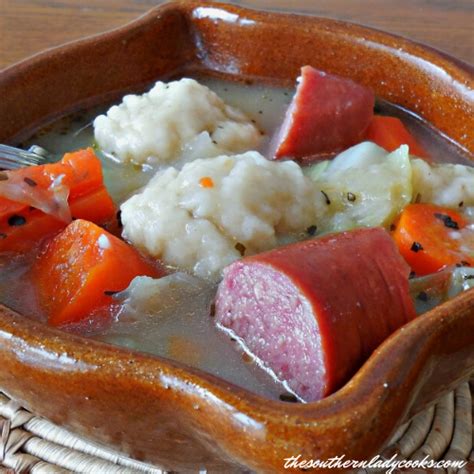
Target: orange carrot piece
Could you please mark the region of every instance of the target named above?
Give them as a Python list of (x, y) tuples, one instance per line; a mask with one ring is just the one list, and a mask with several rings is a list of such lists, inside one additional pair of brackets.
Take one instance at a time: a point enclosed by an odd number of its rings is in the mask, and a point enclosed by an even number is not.
[(38, 244), (47, 236), (53, 235), (63, 229), (66, 224), (50, 215), (45, 214), (38, 210), (32, 210), (28, 209), (21, 213), (21, 217), (25, 219), (24, 225), (10, 226), (2, 222), (0, 225), (0, 252), (13, 252), (17, 253), (29, 251)]
[(395, 150), (404, 144), (408, 145), (410, 153), (419, 157), (427, 159), (430, 156), (410, 133), (400, 119), (395, 117), (374, 115), (366, 131), (365, 139), (375, 143), (390, 152)]
[(406, 207), (397, 220), (392, 235), (402, 255), (417, 275), (424, 275), (435, 272), (447, 266), (458, 264), (474, 266), (474, 232), (466, 227), (468, 223), (462, 215), (450, 209), (430, 204), (411, 204)]
[(212, 188), (214, 185), (212, 178), (208, 177), (202, 177), (199, 182), (200, 186), (206, 188)]
[(66, 153), (61, 160), (62, 165), (69, 166), (71, 171), (66, 176), (64, 182), (70, 189), (70, 198), (72, 199), (86, 194), (99, 187), (103, 186), (103, 181), (102, 166), (100, 160), (95, 154), (92, 148), (87, 148), (70, 153)]
[(19, 170), (3, 172), (18, 183), (28, 180), (30, 184), (32, 193), (36, 190), (47, 190), (57, 177), (63, 175), (62, 184), (66, 186), (70, 189), (69, 198), (72, 199), (85, 194), (103, 185), (103, 178), (101, 165), (100, 161), (91, 148), (88, 148), (71, 153), (67, 153), (63, 156), (62, 160), (56, 163), (20, 168)]
[[(55, 179), (62, 175), (62, 184), (69, 188), (68, 202), (73, 218), (80, 218), (103, 224), (113, 219), (117, 209), (104, 186), (100, 161), (90, 148), (72, 153), (67, 153), (60, 162), (56, 163), (20, 169), (6, 174), (9, 180), (19, 186), (25, 185), (28, 191), (31, 187), (32, 204), (34, 200), (34, 193), (40, 191), (47, 194), (49, 188)], [(65, 227), (66, 223), (60, 220), (55, 216), (46, 214), (42, 211), (30, 206), (27, 201), (28, 195), (25, 202), (17, 202), (0, 196), (0, 252), (8, 251), (17, 252), (26, 251), (43, 238), (52, 235)], [(29, 184), (24, 184), (26, 179)]]
[(133, 278), (142, 275), (160, 278), (165, 272), (145, 261), (133, 247), (94, 224), (84, 220), (75, 220), (65, 230), (48, 242), (44, 251), (34, 263), (31, 274), (35, 283), (40, 305), (47, 315), (49, 323), (56, 326), (79, 321), (90, 316), (94, 310), (114, 303), (111, 294), (126, 289)]
[(76, 199), (70, 203), (71, 212), (73, 219), (82, 219), (101, 224), (105, 223), (115, 216), (116, 212), (116, 207), (109, 194), (106, 188), (103, 186), (90, 193)]
[[(21, 209), (20, 214), (14, 214), (25, 219), (24, 225), (10, 226), (7, 221), (0, 219), (0, 252), (25, 252), (31, 249), (33, 245), (40, 243), (43, 239), (56, 233), (65, 228), (66, 224), (54, 217), (36, 209)], [(76, 199), (70, 204), (71, 211), (73, 218), (83, 219), (102, 224), (108, 223), (115, 215), (116, 211), (116, 207), (104, 186), (96, 191)]]

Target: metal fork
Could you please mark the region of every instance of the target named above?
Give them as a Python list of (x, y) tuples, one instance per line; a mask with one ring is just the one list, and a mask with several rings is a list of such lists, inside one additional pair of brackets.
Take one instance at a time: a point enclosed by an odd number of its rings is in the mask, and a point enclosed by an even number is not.
[(0, 169), (11, 170), (23, 167), (42, 164), (51, 160), (52, 156), (48, 151), (41, 147), (36, 145), (31, 146), (28, 150), (25, 150), (6, 145), (0, 144)]

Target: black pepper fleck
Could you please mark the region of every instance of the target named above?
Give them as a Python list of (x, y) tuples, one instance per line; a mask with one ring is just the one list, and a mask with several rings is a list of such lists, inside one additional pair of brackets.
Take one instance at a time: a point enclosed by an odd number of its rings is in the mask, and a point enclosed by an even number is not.
[(213, 317), (215, 316), (216, 306), (215, 308), (215, 303), (213, 303), (210, 305), (210, 309), (209, 314), (212, 318)]
[(314, 236), (315, 235), (317, 230), (317, 226), (315, 225), (310, 225), (306, 230), (307, 234)]
[(356, 200), (356, 195), (351, 192), (348, 192), (347, 195), (347, 200), (351, 202), (355, 202)]
[(460, 201), (462, 202), (459, 202), (458, 207), (463, 207), (464, 203), (464, 201)]
[(108, 296), (112, 296), (118, 293), (119, 293), (119, 291), (109, 290), (105, 290), (104, 293), (104, 295)]
[(263, 110), (259, 110), (258, 112), (259, 114), (263, 114)]
[(297, 403), (298, 401), (297, 397), (293, 394), (289, 393), (283, 393), (279, 395), (279, 398), (281, 401), (293, 403)]
[(412, 246), (411, 247), (411, 251), (416, 252), (424, 250), (422, 245), (421, 244), (417, 242), (413, 242)]
[(417, 295), (417, 299), (424, 302), (427, 302), (429, 298), (428, 294), (424, 291), (422, 291)]
[(26, 222), (26, 218), (20, 215), (12, 215), (8, 220), (9, 227), (10, 226), (21, 226), (25, 224)]
[(329, 205), (331, 204), (331, 202), (326, 192), (322, 190), (321, 191), (321, 192), (323, 195), (325, 199), (326, 204)]
[(282, 393), (279, 398), (282, 402), (297, 403), (298, 403), (298, 399), (291, 393)]
[(437, 219), (441, 220), (446, 227), (452, 229), (458, 230), (459, 226), (457, 222), (452, 219), (449, 215), (445, 214), (438, 213), (434, 213), (434, 215)]
[(212, 140), (212, 143), (216, 145), (219, 143), (215, 140)]
[(241, 256), (244, 256), (246, 249), (245, 245), (239, 242), (238, 241), (235, 245), (235, 249), (239, 252)]

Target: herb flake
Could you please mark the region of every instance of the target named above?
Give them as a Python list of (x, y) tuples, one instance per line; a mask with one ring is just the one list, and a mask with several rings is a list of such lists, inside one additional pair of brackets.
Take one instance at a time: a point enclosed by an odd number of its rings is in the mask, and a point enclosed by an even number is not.
[(411, 246), (410, 250), (416, 253), (419, 251), (420, 251), (424, 250), (423, 246), (418, 242), (413, 242), (412, 246)]
[(326, 204), (329, 205), (331, 204), (331, 201), (328, 196), (326, 192), (322, 190), (321, 191), (321, 192), (323, 195), (325, 199)]
[(279, 395), (279, 398), (281, 401), (293, 403), (297, 403), (298, 401), (297, 397), (293, 394), (289, 393), (283, 393)]
[(417, 299), (424, 302), (427, 302), (429, 298), (428, 294), (424, 291), (422, 291), (417, 295)]
[(440, 213), (434, 213), (434, 217), (442, 221), (445, 226), (445, 227), (456, 230), (459, 230), (459, 226), (458, 222), (454, 221), (449, 215)]
[(108, 296), (112, 296), (118, 293), (119, 293), (119, 291), (111, 290), (105, 290), (104, 293), (104, 295)]
[(25, 224), (26, 224), (26, 218), (20, 215), (13, 215), (9, 217), (8, 221), (8, 225), (14, 227), (21, 226)]
[(237, 242), (234, 247), (240, 254), (242, 256), (246, 255), (245, 254), (246, 248), (242, 243), (238, 242)]
[(35, 187), (37, 186), (37, 182), (32, 179), (28, 177), (26, 177), (25, 176), (24, 181), (27, 185), (31, 187)]

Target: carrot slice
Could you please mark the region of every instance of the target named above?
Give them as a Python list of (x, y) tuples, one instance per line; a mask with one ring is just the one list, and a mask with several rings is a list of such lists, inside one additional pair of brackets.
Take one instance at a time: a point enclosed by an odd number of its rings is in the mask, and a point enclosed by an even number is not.
[[(27, 167), (12, 171), (3, 172), (8, 178), (18, 184), (24, 184), (30, 192), (30, 196), (33, 197), (35, 192), (47, 190), (58, 177), (62, 177), (61, 183), (69, 188), (69, 197), (72, 199), (85, 194), (103, 185), (103, 178), (101, 165), (100, 161), (91, 148), (88, 148), (70, 153), (66, 153), (60, 161), (56, 163)], [(32, 202), (24, 202), (22, 203), (29, 206)]]
[(408, 145), (410, 153), (419, 157), (427, 159), (429, 155), (424, 149), (410, 133), (400, 119), (395, 117), (374, 115), (365, 133), (366, 139), (375, 143), (390, 152), (395, 150), (404, 144)]
[(392, 235), (402, 255), (417, 275), (424, 275), (435, 272), (447, 266), (459, 264), (469, 266), (474, 266), (474, 232), (466, 227), (468, 223), (462, 215), (450, 209), (429, 204), (411, 204), (406, 207), (399, 217)]
[[(72, 153), (67, 153), (60, 162), (56, 163), (25, 168), (10, 172), (2, 172), (3, 179), (0, 183), (0, 252), (7, 251), (19, 252), (27, 250), (43, 238), (53, 234), (64, 228), (68, 224), (55, 213), (51, 214), (45, 211), (43, 206), (41, 210), (36, 207), (42, 199), (50, 201), (49, 207), (54, 208), (54, 194), (51, 187), (55, 180), (61, 179), (61, 184), (70, 190), (63, 205), (69, 208), (73, 218), (80, 218), (103, 224), (112, 219), (116, 211), (115, 205), (104, 186), (100, 161), (90, 148)], [(2, 196), (2, 184), (9, 183), (9, 190), (18, 188), (18, 201)]]
[(113, 303), (111, 294), (125, 289), (134, 277), (144, 275), (155, 277), (163, 276), (164, 272), (144, 260), (136, 250), (128, 244), (92, 223), (84, 220), (75, 220), (65, 230), (48, 242), (44, 251), (34, 263), (31, 274), (36, 287), (40, 305), (47, 315), (49, 323), (56, 326), (79, 321), (89, 316), (94, 310)]
[[(63, 221), (59, 220), (54, 217), (36, 209), (22, 208), (17, 214), (13, 214), (10, 218), (10, 224), (5, 220), (0, 219), (0, 252), (14, 252), (18, 253), (28, 251), (36, 243), (40, 243), (45, 237), (50, 236), (64, 229), (66, 225)], [(103, 187), (89, 194), (78, 198), (69, 204), (73, 218), (79, 218), (102, 224), (107, 223), (115, 214), (116, 208), (105, 187)], [(10, 225), (16, 216), (24, 219), (24, 224), (22, 220), (17, 221), (17, 225)]]

